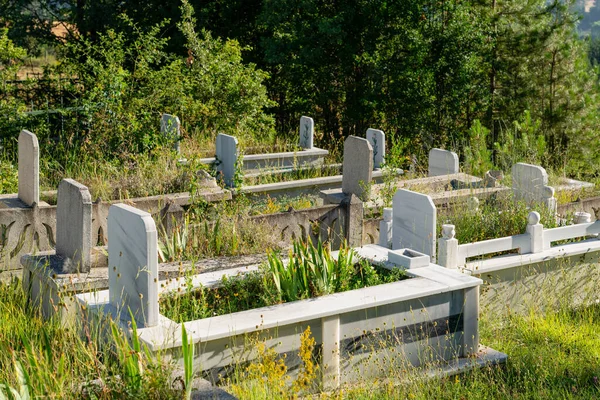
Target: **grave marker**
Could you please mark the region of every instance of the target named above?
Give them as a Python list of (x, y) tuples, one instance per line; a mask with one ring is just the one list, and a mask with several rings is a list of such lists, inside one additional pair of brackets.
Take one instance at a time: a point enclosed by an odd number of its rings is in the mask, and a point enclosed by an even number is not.
[(429, 153), (429, 169), (428, 176), (436, 176), (452, 174), (457, 174), (459, 171), (459, 162), (457, 154), (453, 152), (436, 148), (432, 148)]
[(238, 154), (237, 149), (238, 141), (235, 137), (221, 133), (219, 133), (216, 139), (216, 146), (217, 170), (222, 176), (223, 180), (228, 187), (234, 187), (235, 183), (234, 181)]
[(347, 195), (356, 194), (362, 201), (366, 200), (369, 196), (368, 192), (372, 177), (373, 163), (373, 150), (368, 140), (354, 136), (349, 136), (345, 141), (344, 145), (343, 164), (342, 191)]
[(430, 196), (403, 189), (399, 189), (393, 197), (393, 206), (392, 249), (406, 248), (418, 251), (430, 256), (435, 263), (436, 237), (437, 239), (436, 228), (437, 210)]
[(39, 203), (39, 146), (37, 136), (26, 130), (20, 132), (18, 143), (18, 198), (30, 207), (35, 203)]
[(384, 163), (385, 159), (385, 135), (383, 131), (369, 128), (366, 134), (367, 139), (371, 145), (373, 150), (373, 164), (374, 168), (381, 168)]
[(304, 116), (300, 117), (300, 133), (299, 146), (304, 149), (312, 149), (314, 146), (314, 122), (312, 118)]
[(56, 233), (56, 254), (66, 259), (63, 268), (62, 273), (89, 272), (91, 267), (92, 233), (92, 202), (90, 193), (87, 187), (71, 179), (63, 179), (60, 183), (58, 189)]
[(117, 204), (110, 207), (108, 219), (108, 232), (109, 294), (110, 304), (115, 307), (122, 320), (129, 320), (131, 311), (138, 327), (149, 327), (157, 325), (159, 312), (158, 301), (158, 267), (157, 244), (157, 232), (155, 223), (150, 214), (127, 205)]
[(544, 168), (534, 165), (523, 163), (518, 163), (512, 166), (512, 186), (514, 197), (516, 201), (525, 201), (529, 206), (533, 203), (546, 202), (546, 199), (552, 198), (554, 193), (554, 189), (548, 186), (548, 176)]
[(174, 140), (174, 148), (179, 155), (180, 152), (180, 144), (181, 128), (181, 124), (179, 118), (175, 116), (168, 114), (162, 114), (160, 124), (160, 129), (162, 134)]

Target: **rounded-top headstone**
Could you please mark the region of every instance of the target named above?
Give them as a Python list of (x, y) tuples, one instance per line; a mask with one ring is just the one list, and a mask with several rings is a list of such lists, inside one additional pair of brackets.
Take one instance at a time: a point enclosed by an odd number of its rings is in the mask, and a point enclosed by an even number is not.
[(124, 204), (117, 204), (110, 207), (108, 219), (108, 244), (109, 292), (110, 304), (117, 309), (121, 319), (128, 320), (131, 313), (139, 327), (146, 327), (155, 326), (158, 322), (159, 309), (158, 302), (158, 268), (157, 235), (156, 225), (150, 214), (146, 212)]
[(21, 130), (18, 141), (18, 198), (30, 207), (35, 203), (39, 203), (39, 143), (36, 135), (26, 130)]

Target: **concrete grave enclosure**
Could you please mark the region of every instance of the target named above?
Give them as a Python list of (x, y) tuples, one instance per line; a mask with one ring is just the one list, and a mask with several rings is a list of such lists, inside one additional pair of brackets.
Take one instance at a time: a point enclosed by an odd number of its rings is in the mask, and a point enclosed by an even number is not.
[[(280, 354), (291, 354), (299, 350), (301, 334), (308, 325), (321, 351), (322, 381), (325, 387), (334, 388), (341, 383), (353, 381), (358, 377), (380, 375), (381, 363), (387, 363), (390, 368), (444, 361), (474, 364), (501, 361), (505, 356), (479, 345), (478, 325), (480, 280), (430, 263), (426, 255), (426, 261), (407, 271), (411, 278), (403, 281), (274, 306), (182, 323), (177, 323), (161, 315), (156, 318), (150, 310), (146, 319), (138, 321), (138, 337), (152, 351), (161, 351), (164, 357), (176, 360), (181, 356), (181, 329), (185, 328), (197, 348), (194, 364), (198, 371), (203, 371), (217, 381), (225, 377), (225, 367), (239, 360), (240, 353), (252, 359), (251, 350), (244, 347), (246, 334), (256, 333), (265, 338), (266, 344)], [(129, 309), (133, 312), (158, 309), (158, 295), (178, 289), (169, 283), (152, 284), (155, 255), (147, 254), (148, 259), (143, 259), (144, 250), (134, 258), (108, 254), (118, 265), (112, 275), (121, 271), (121, 283), (112, 278), (109, 290), (79, 294), (77, 298), (88, 310), (83, 323), (101, 323), (107, 317), (121, 321), (121, 327), (130, 334), (129, 315), (118, 311)], [(114, 205), (108, 219), (124, 221), (118, 227), (118, 235), (127, 242), (138, 243), (134, 248), (150, 249), (157, 244), (153, 223), (124, 223), (130, 219), (151, 221), (150, 215), (125, 206)], [(395, 268), (388, 248), (371, 245), (356, 249), (360, 256), (386, 268)], [(215, 273), (198, 275), (192, 278), (193, 284), (208, 287), (215, 284)], [(232, 276), (240, 273), (240, 269), (219, 271), (219, 275)], [(141, 307), (139, 299), (150, 299), (155, 302)], [(141, 285), (124, 275), (144, 280)], [(367, 361), (380, 360), (376, 367)], [(389, 351), (392, 347), (397, 356), (391, 357)], [(120, 253), (124, 248), (118, 245), (115, 251)]]

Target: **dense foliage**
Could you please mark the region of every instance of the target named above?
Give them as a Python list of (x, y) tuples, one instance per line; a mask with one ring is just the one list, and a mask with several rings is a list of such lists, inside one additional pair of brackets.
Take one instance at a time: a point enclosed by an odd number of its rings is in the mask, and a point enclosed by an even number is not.
[[(300, 114), (313, 115), (325, 143), (353, 134), (362, 134), (370, 125), (385, 129), (391, 144), (405, 143), (401, 150), (422, 153), (435, 145), (453, 149), (468, 158), (474, 130), (478, 148), (489, 151), (487, 162), (503, 168), (515, 159), (514, 151), (553, 169), (575, 173), (596, 174), (600, 152), (594, 139), (598, 116), (598, 89), (593, 40), (580, 39), (576, 30), (582, 6), (573, 0), (461, 1), (410, 0), (398, 2), (299, 0), (254, 0), (249, 2), (212, 0), (126, 2), (107, 0), (101, 2), (63, 1), (0, 1), (0, 20), (10, 28), (10, 38), (33, 52), (43, 44), (51, 43), (59, 50), (59, 72), (69, 77), (69, 104), (81, 109), (71, 117), (70, 135), (63, 135), (57, 143), (77, 149), (95, 143), (115, 153), (148, 151), (161, 142), (155, 128), (157, 116), (163, 111), (179, 115), (188, 131), (213, 136), (220, 130), (262, 139), (273, 136), (273, 126), (282, 135), (295, 131)], [(47, 31), (59, 21), (67, 28), (67, 40), (54, 39)], [(29, 117), (3, 131), (4, 138), (13, 137), (20, 127), (33, 124)], [(57, 138), (55, 127), (47, 127), (49, 138)], [(390, 162), (407, 159), (390, 157)]]

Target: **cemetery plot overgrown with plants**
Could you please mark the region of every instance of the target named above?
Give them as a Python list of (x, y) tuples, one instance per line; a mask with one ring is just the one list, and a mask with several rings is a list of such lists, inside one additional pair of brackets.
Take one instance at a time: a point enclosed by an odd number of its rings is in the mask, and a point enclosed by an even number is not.
[[(462, 268), (476, 256), (496, 263), (495, 256), (544, 256), (548, 247), (580, 242), (589, 248), (572, 263), (549, 271), (562, 280), (540, 290), (527, 278), (506, 283), (507, 297), (522, 289), (527, 296), (509, 299), (515, 304), (531, 295), (538, 304), (513, 310), (503, 304), (478, 305), (505, 282), (493, 282), (491, 266), (481, 287), (458, 288), (465, 304), (477, 304), (480, 343), (509, 355), (505, 365), (477, 368), (457, 375), (423, 377), (424, 368), (440, 372), (441, 363), (426, 363), (417, 372), (391, 348), (376, 342), (361, 342), (382, 377), (355, 381), (330, 390), (325, 381), (324, 325), (342, 327), (340, 312), (298, 332), (300, 346), (282, 356), (259, 334), (247, 334), (244, 351), (258, 357), (227, 366), (227, 376), (218, 383), (240, 399), (337, 398), (361, 399), (448, 398), (600, 398), (600, 309), (595, 291), (598, 266), (594, 251), (600, 225), (582, 204), (600, 193), (585, 182), (600, 183), (600, 149), (597, 128), (600, 117), (600, 40), (592, 20), (600, 5), (581, 0), (521, 0), (487, 3), (472, 0), (379, 2), (257, 1), (233, 2), (188, 0), (132, 2), (106, 0), (101, 2), (36, 0), (0, 3), (0, 196), (21, 192), (20, 132), (32, 131), (37, 146), (24, 164), (29, 165), (39, 151), (38, 198), (24, 206), (8, 195), (0, 198), (0, 212), (21, 217), (0, 225), (0, 273), (7, 273), (6, 247), (13, 262), (31, 250), (35, 258), (45, 241), (59, 253), (59, 244), (75, 223), (59, 232), (55, 189), (68, 177), (76, 180), (92, 199), (128, 201), (135, 198), (184, 193), (188, 202), (173, 205), (179, 220), (150, 232), (154, 235), (148, 261), (179, 264), (178, 289), (155, 292), (161, 315), (182, 326), (179, 349), (150, 351), (130, 309), (127, 327), (113, 323), (101, 329), (84, 319), (95, 311), (76, 301), (79, 326), (50, 316), (22, 289), (27, 276), (0, 281), (0, 399), (59, 398), (103, 399), (122, 398), (190, 398), (199, 372), (194, 358), (208, 342), (186, 326), (224, 322), (228, 315), (264, 307), (285, 307), (344, 296), (384, 284), (419, 284), (416, 271), (375, 266), (344, 244), (335, 258), (328, 247), (345, 239), (367, 244), (350, 217), (359, 204), (361, 225), (390, 206), (402, 180), (416, 178), (406, 189), (443, 196), (457, 189), (450, 177), (433, 185), (418, 182), (427, 172), (428, 151), (448, 148), (463, 171), (481, 179), (491, 170), (506, 175), (475, 203), (478, 180), (462, 198), (435, 209), (431, 257), (436, 257), (436, 242), (460, 244)], [(316, 189), (290, 193), (243, 192), (248, 187), (342, 175), (341, 161), (358, 177), (361, 203), (352, 203), (346, 187), (342, 189), (344, 214), (324, 224), (325, 216), (296, 219), (280, 231), (257, 219), (279, 213), (316, 210), (336, 196)], [(214, 284), (198, 286), (195, 264), (207, 258), (266, 254), (266, 260), (255, 270), (222, 278)], [(517, 198), (510, 171), (518, 162), (544, 166), (543, 205)], [(347, 137), (358, 143), (349, 154), (373, 145), (368, 132), (379, 131), (388, 151), (343, 160)], [(293, 165), (244, 166), (244, 156), (293, 153)], [(225, 178), (218, 140), (222, 135), (235, 142), (233, 169)], [(478, 280), (444, 269), (433, 287)], [(573, 279), (594, 288), (592, 293), (563, 292)], [(201, 194), (207, 185), (232, 199), (207, 201)], [(107, 244), (102, 228), (93, 227), (91, 246)], [(177, 121), (176, 134), (163, 131), (163, 116)], [(60, 296), (49, 303), (56, 314), (69, 308)], [(492, 252), (475, 243), (492, 239), (503, 242)], [(384, 182), (370, 199), (374, 169)], [(326, 155), (310, 161), (313, 139)], [(461, 330), (451, 331), (421, 340), (445, 340)], [(106, 248), (96, 248), (94, 262), (107, 254)], [(181, 353), (183, 366), (171, 362), (177, 351)], [(307, 148), (305, 125), (313, 127)], [(76, 269), (71, 284), (86, 275)], [(359, 339), (380, 337), (364, 330)], [(557, 205), (573, 210), (556, 214)]]
[(170, 319), (181, 322), (199, 319), (299, 300), (407, 279), (404, 271), (398, 268), (391, 270), (371, 265), (368, 261), (358, 259), (351, 248), (342, 247), (336, 258), (332, 257), (329, 249), (320, 242), (316, 246), (309, 242), (295, 241), (287, 259), (283, 258), (279, 252), (270, 252), (266, 263), (256, 272), (249, 272), (231, 277), (224, 277), (216, 287), (194, 288), (189, 279), (184, 293), (178, 292), (161, 297), (161, 312)]

